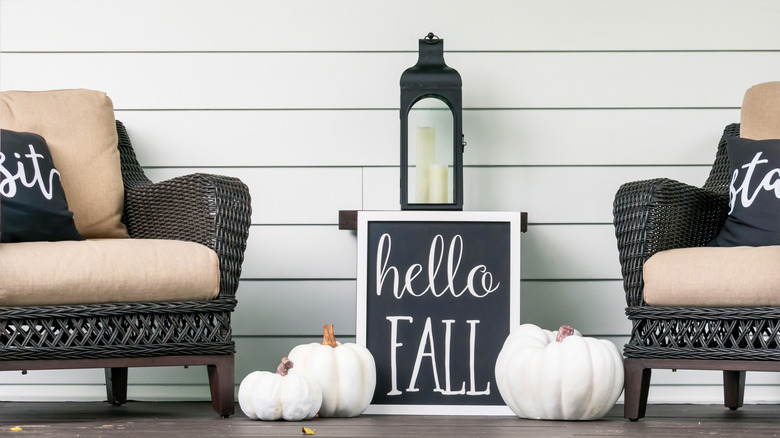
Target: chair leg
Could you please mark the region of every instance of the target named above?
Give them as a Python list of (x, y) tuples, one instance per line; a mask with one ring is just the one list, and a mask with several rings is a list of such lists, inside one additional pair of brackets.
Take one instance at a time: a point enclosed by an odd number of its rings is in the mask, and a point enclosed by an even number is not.
[(644, 368), (640, 360), (628, 358), (624, 360), (625, 381), (624, 406), (624, 417), (632, 421), (636, 421), (645, 416), (650, 382), (652, 369)]
[(723, 370), (724, 392), (724, 396), (725, 406), (732, 410), (737, 410), (738, 408), (743, 406), (745, 381), (746, 371), (735, 371)]
[(235, 406), (234, 391), (234, 355), (226, 355), (216, 360), (214, 364), (207, 366), (211, 392), (212, 404), (213, 409), (224, 418), (228, 417), (234, 413)]
[(113, 405), (119, 406), (127, 402), (128, 367), (121, 367), (119, 368), (105, 368), (105, 375), (107, 395), (107, 402)]

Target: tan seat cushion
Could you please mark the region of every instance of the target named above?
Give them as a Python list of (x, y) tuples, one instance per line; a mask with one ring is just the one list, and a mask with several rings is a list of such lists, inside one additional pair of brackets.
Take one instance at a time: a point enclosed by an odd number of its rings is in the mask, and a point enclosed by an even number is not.
[(41, 135), (48, 143), (55, 166), (58, 170), (70, 209), (74, 214), (74, 221), (80, 234), (87, 238), (128, 237), (126, 227), (120, 222), (123, 207), (124, 193), (117, 142), (117, 135), (112, 102), (105, 93), (89, 90), (57, 90), (53, 91), (8, 91), (0, 93), (0, 127), (15, 131), (31, 132)]
[(745, 93), (741, 110), (741, 116), (740, 137), (758, 140), (771, 139), (780, 139), (780, 82), (768, 82), (755, 85), (749, 89)]
[(707, 247), (678, 249), (659, 252), (652, 256), (643, 267), (645, 301), (652, 306), (711, 306), (715, 307), (738, 306), (780, 306), (780, 246), (765, 246), (763, 247)]
[(98, 239), (81, 241), (7, 243), (0, 245), (0, 306), (7, 306), (157, 301), (204, 300), (216, 298), (219, 290), (219, 263), (216, 253), (208, 247), (195, 243), (170, 240), (128, 239)]

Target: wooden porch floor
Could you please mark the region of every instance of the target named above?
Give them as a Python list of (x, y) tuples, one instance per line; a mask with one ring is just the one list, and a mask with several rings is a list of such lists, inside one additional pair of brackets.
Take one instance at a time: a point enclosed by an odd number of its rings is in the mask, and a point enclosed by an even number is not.
[(647, 417), (637, 422), (630, 422), (622, 418), (622, 405), (616, 406), (604, 420), (589, 422), (574, 422), (522, 420), (514, 417), (396, 416), (365, 416), (349, 419), (318, 419), (302, 422), (263, 422), (250, 420), (237, 409), (237, 415), (226, 419), (220, 419), (206, 402), (180, 402), (170, 403), (132, 402), (120, 407), (94, 402), (84, 403), (72, 402), (50, 403), (28, 402), (0, 402), (0, 436), (97, 436), (106, 437), (121, 436), (188, 437), (281, 436), (302, 437), (302, 426), (314, 429), (319, 437), (521, 437), (575, 437), (599, 436), (654, 437), (720, 436), (739, 437), (778, 436), (780, 432), (780, 405), (750, 405), (735, 411), (713, 405), (649, 405)]

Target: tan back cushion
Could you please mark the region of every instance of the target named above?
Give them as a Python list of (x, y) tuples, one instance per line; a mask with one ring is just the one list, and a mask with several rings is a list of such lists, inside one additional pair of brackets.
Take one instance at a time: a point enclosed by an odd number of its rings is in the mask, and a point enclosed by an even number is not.
[(780, 139), (780, 81), (757, 84), (746, 91), (741, 110), (741, 118), (740, 137), (758, 140), (771, 139)]
[(79, 233), (86, 238), (128, 237), (126, 227), (121, 222), (124, 194), (117, 143), (117, 135), (112, 102), (105, 93), (91, 90), (57, 90), (53, 91), (8, 91), (0, 93), (0, 127), (16, 131), (32, 132), (40, 135), (47, 141), (55, 166), (59, 171), (62, 184)]
[(649, 258), (643, 266), (644, 288), (643, 292), (646, 303), (652, 306), (712, 306), (716, 307), (739, 306), (780, 306), (780, 246), (770, 246), (752, 247), (703, 247), (676, 249), (658, 252)]

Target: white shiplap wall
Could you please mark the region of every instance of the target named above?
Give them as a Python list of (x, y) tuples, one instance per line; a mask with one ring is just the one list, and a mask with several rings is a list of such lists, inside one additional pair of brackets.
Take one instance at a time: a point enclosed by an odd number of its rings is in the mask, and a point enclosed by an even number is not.
[[(0, 0), (0, 89), (90, 88), (106, 91), (115, 103), (117, 118), (126, 123), (140, 161), (154, 181), (197, 171), (237, 175), (251, 187), (254, 215), (233, 326), (237, 345), (237, 380), (255, 369), (270, 369), (295, 345), (316, 339), (324, 322), (333, 322), (347, 341), (354, 335), (356, 239), (354, 233), (336, 229), (339, 209), (398, 209), (398, 78), (416, 59), (417, 39), (432, 30), (445, 39), (445, 59), (463, 75), (464, 129), (468, 145), (465, 156), (465, 209), (529, 211), (530, 226), (523, 238), (522, 320), (553, 329), (567, 322), (588, 335), (607, 337), (622, 346), (629, 331), (611, 218), (611, 201), (619, 185), (630, 180), (665, 176), (700, 185), (705, 180), (723, 126), (738, 119), (742, 95), (751, 84), (780, 79), (780, 1), (616, 0), (427, 1), (207, 0)], [(102, 370), (0, 373), (0, 400), (61, 399), (104, 399)], [(136, 399), (207, 399), (206, 371), (195, 368), (132, 369), (129, 396)], [(657, 402), (720, 402), (719, 372), (654, 372), (650, 400)], [(748, 374), (747, 402), (780, 401), (780, 375)]]

